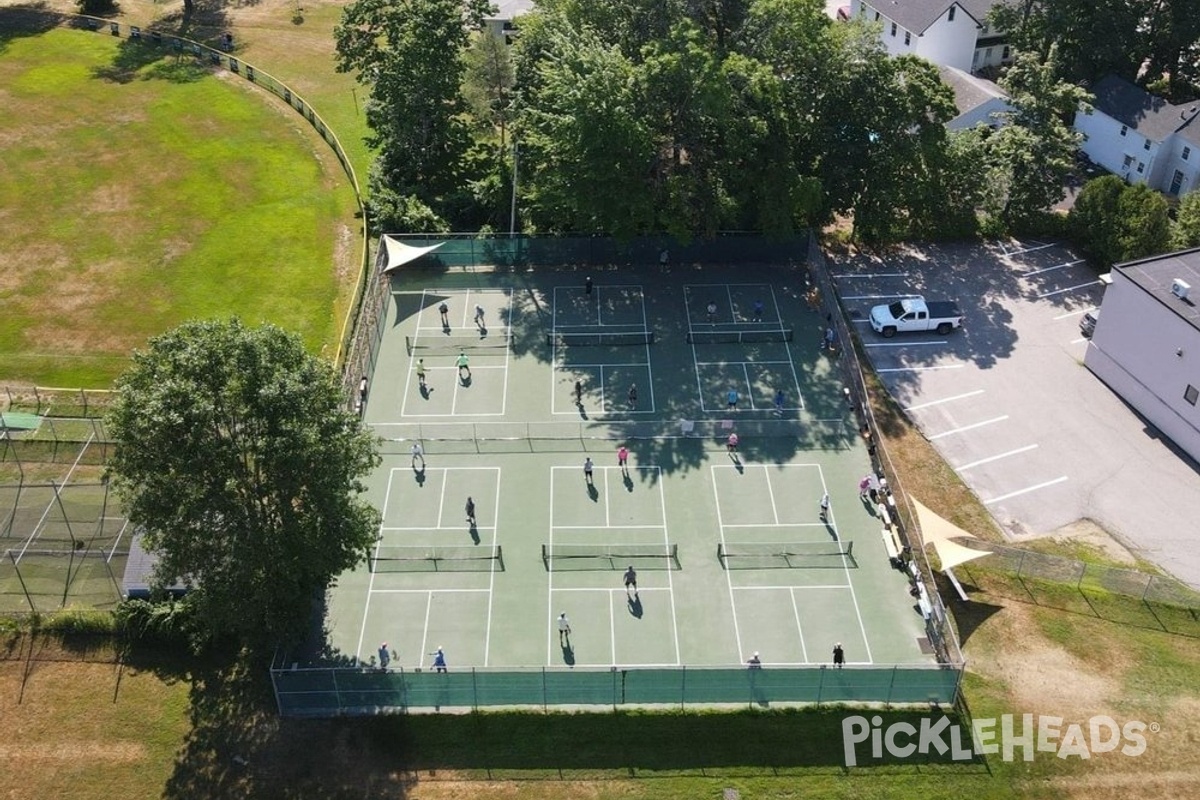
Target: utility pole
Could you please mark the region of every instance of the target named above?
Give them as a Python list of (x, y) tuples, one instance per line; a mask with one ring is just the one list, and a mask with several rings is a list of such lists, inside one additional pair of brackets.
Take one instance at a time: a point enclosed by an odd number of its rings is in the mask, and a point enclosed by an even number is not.
[(510, 238), (515, 237), (515, 233), (517, 202), (517, 189), (518, 169), (519, 151), (517, 139), (513, 137), (513, 165), (512, 186), (510, 220)]

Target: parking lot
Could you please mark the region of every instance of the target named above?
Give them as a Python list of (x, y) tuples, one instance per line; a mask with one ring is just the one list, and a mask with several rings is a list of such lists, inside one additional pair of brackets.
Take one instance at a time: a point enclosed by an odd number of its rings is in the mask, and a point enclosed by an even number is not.
[[(860, 255), (832, 257), (828, 266), (872, 363), (893, 396), (991, 512), (1006, 534), (1015, 539), (1051, 533), (1082, 518), (1094, 520), (1133, 550), (1194, 586), (1200, 586), (1200, 551), (1191, 541), (1190, 501), (1200, 495), (1200, 476), (1194, 463), (1182, 456), (1082, 365), (1087, 342), (1078, 329), (1081, 317), (1101, 303), (1103, 288), (1094, 269), (1065, 247), (1047, 242), (933, 245), (880, 258)], [(914, 294), (923, 294), (930, 300), (955, 300), (966, 317), (964, 328), (945, 337), (911, 332), (887, 340), (871, 331), (867, 318), (870, 306)]]

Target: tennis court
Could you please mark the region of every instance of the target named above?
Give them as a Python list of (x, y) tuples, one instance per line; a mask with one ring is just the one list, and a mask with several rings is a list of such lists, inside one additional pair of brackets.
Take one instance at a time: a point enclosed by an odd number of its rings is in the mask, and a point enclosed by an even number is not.
[[(359, 665), (358, 701), (339, 700), (339, 707), (474, 705), (485, 679), (512, 678), (494, 702), (525, 703), (511, 682), (524, 676), (541, 703), (586, 703), (588, 692), (546, 686), (560, 671), (593, 676), (599, 702), (606, 703), (613, 673), (677, 677), (685, 669), (735, 670), (740, 677), (755, 654), (762, 664), (756, 692), (771, 672), (801, 683), (839, 676), (849, 695), (867, 699), (893, 669), (940, 674), (906, 573), (890, 564), (873, 504), (860, 500), (858, 485), (871, 463), (843, 394), (836, 357), (820, 348), (826, 319), (804, 302), (801, 269), (740, 266), (726, 270), (540, 270), (509, 272), (410, 269), (393, 276), (382, 340), (365, 407), (365, 420), (383, 440), (383, 464), (369, 479), (370, 496), (384, 516), (372, 564), (341, 576), (329, 599), (326, 635), (339, 663)], [(326, 677), (304, 677), (298, 668), (288, 683), (297, 696), (324, 691)], [(476, 700), (456, 702), (453, 688), (465, 675)], [(835, 642), (845, 651), (846, 670), (828, 671)], [(942, 676), (916, 695), (940, 697), (948, 679)], [(445, 683), (399, 687), (388, 675)], [(447, 674), (431, 670), (439, 648), (447, 661)], [(636, 592), (624, 582), (629, 566), (636, 571)], [(628, 464), (618, 465), (618, 448), (629, 449)], [(823, 520), (820, 500), (828, 492), (831, 503)], [(727, 446), (730, 433), (740, 436), (735, 453)], [(558, 628), (565, 613), (570, 635)]]

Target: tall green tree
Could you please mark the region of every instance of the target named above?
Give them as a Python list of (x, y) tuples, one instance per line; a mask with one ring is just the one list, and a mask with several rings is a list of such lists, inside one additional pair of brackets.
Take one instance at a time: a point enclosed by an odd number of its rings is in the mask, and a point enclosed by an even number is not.
[(1193, 190), (1182, 197), (1177, 212), (1176, 220), (1172, 229), (1171, 246), (1175, 249), (1187, 249), (1200, 246), (1200, 191)]
[(372, 132), (367, 142), (379, 151), (372, 175), (372, 196), (379, 189), (392, 193), (391, 206), (405, 204), (409, 196), (439, 213), (450, 196), (464, 191), (470, 176), (464, 173), (471, 144), (466, 102), (461, 91), (466, 65), (464, 56), (473, 30), (479, 30), (488, 7), (487, 0), (358, 0), (345, 7), (340, 23), (335, 27), (336, 67), (339, 72), (353, 72), (357, 80), (370, 88), (370, 99), (366, 104), (366, 118)]
[(1005, 32), (1011, 45), (1018, 51), (1034, 54), (1041, 60), (1047, 60), (1053, 47), (1059, 52), (1054, 64), (1056, 78), (1070, 82), (1094, 81), (1112, 72), (1134, 81), (1147, 54), (1146, 25), (1153, 24), (1153, 5), (1159, 0), (1018, 0), (995, 5), (990, 15), (995, 28)]
[(988, 212), (1010, 227), (1020, 226), (1064, 199), (1066, 180), (1073, 168), (1082, 136), (1070, 126), (1077, 111), (1090, 112), (1092, 98), (1088, 91), (1059, 79), (1058, 49), (1051, 45), (1045, 61), (1030, 52), (1020, 52), (1000, 83), (1008, 94), (1012, 111), (1003, 115), (1007, 123), (987, 140), (987, 181), (989, 188), (986, 204)]
[(1071, 212), (1070, 219), (1075, 234), (1089, 253), (1103, 264), (1108, 265), (1166, 252), (1170, 244), (1169, 209), (1165, 199), (1144, 184), (1128, 185), (1118, 177), (1109, 175), (1088, 182), (1081, 191)]
[(109, 470), (131, 523), (145, 530), (145, 543), (159, 558), (156, 578), (165, 584), (180, 579), (196, 588), (192, 601), (214, 634), (235, 636), (248, 645), (270, 646), (305, 634), (315, 600), (335, 576), (364, 560), (375, 538), (380, 514), (356, 496), (365, 489), (359, 480), (379, 463), (372, 439), (345, 405), (332, 367), (308, 354), (297, 336), (270, 325), (249, 329), (236, 319), (187, 323), (152, 340), (147, 350), (135, 353), (131, 369), (118, 381), (116, 402), (107, 421), (116, 443)]

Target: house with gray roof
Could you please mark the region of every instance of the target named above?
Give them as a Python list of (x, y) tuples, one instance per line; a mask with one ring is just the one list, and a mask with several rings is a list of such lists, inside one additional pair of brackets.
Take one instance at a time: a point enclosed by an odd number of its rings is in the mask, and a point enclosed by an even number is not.
[(507, 44), (511, 44), (517, 31), (516, 21), (518, 17), (532, 10), (535, 4), (534, 0), (492, 0), (491, 6), (496, 10), (484, 17), (484, 28), (493, 35), (504, 40)]
[(1197, 119), (1200, 103), (1172, 104), (1115, 75), (1109, 75), (1097, 82), (1091, 89), (1095, 97), (1093, 113), (1076, 113), (1074, 128), (1086, 137), (1082, 149), (1095, 163), (1133, 183), (1144, 183), (1158, 191), (1177, 196), (1196, 189), (1200, 178), (1200, 123)]
[(920, 56), (940, 66), (950, 66), (968, 73), (1011, 62), (1012, 53), (1002, 33), (990, 29), (986, 19), (992, 8), (1007, 0), (851, 0), (851, 17), (882, 24), (881, 41), (887, 51), (894, 56), (909, 54)]
[(1115, 265), (1085, 356), (1084, 365), (1192, 458), (1200, 462), (1200, 307), (1197, 303), (1200, 286), (1200, 249), (1193, 249)]
[(994, 82), (972, 75), (953, 67), (943, 66), (939, 68), (940, 77), (953, 91), (958, 115), (945, 126), (950, 130), (966, 130), (981, 124), (994, 128), (1004, 124), (1004, 117), (998, 116), (1013, 110), (1004, 91)]

